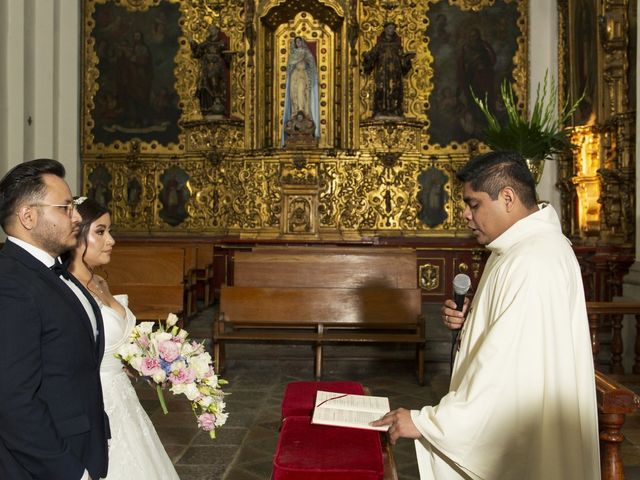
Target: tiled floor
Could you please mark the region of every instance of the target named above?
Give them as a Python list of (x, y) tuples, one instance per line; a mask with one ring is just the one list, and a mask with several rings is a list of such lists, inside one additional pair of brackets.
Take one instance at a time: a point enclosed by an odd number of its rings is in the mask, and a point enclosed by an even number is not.
[[(224, 389), (230, 394), (227, 398), (228, 422), (219, 431), (215, 441), (197, 430), (194, 416), (187, 401), (168, 397), (169, 414), (164, 415), (159, 407), (155, 391), (143, 383), (138, 383), (136, 389), (160, 436), (182, 480), (269, 480), (271, 473), (273, 455), (276, 447), (280, 417), (280, 405), (286, 384), (292, 381), (313, 379), (313, 356), (310, 346), (300, 345), (234, 344), (227, 347), (228, 367), (224, 376), (230, 383)], [(443, 363), (428, 366), (425, 386), (419, 387), (414, 376), (413, 353), (409, 348), (390, 346), (381, 347), (342, 347), (326, 348), (323, 374), (325, 380), (347, 380), (358, 381), (369, 387), (373, 395), (389, 396), (392, 407), (415, 407), (436, 403), (448, 388), (448, 372)], [(622, 450), (627, 480), (640, 479), (640, 414), (628, 417), (624, 432), (626, 438)], [(419, 479), (412, 440), (400, 440), (393, 449), (399, 480)], [(212, 310), (206, 310), (186, 327), (194, 338), (209, 338)], [(630, 387), (640, 392), (640, 380), (629, 381)]]

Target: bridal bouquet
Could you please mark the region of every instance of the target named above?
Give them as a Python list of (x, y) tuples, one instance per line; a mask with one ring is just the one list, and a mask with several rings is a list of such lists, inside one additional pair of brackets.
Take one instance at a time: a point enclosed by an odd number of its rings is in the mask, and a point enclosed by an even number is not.
[(170, 314), (165, 322), (142, 322), (134, 327), (128, 342), (119, 349), (116, 355), (151, 383), (155, 383), (160, 403), (164, 413), (168, 413), (162, 389), (167, 388), (174, 394), (184, 394), (191, 403), (199, 428), (209, 432), (210, 438), (215, 438), (215, 428), (224, 425), (228, 415), (224, 410), (224, 394), (219, 386), (228, 383), (216, 375), (212, 365), (211, 357), (202, 343), (187, 340), (188, 332), (175, 325), (178, 319), (176, 315)]

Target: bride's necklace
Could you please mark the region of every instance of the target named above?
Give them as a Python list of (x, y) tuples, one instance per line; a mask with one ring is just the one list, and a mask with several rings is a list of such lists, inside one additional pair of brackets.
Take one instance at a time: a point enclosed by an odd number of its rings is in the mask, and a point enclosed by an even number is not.
[[(98, 283), (93, 279), (91, 279), (87, 285), (89, 291), (97, 295), (98, 293), (104, 297), (105, 293)], [(92, 284), (95, 288), (95, 289), (91, 287)]]

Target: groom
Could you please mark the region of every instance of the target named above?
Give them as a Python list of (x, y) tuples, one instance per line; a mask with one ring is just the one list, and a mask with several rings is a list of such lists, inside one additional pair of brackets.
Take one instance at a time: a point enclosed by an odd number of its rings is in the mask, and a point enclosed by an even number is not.
[(59, 255), (75, 246), (80, 218), (75, 208), (69, 187), (63, 179), (65, 172), (63, 165), (54, 160), (41, 159), (20, 164), (7, 173), (0, 182), (0, 223), (8, 238), (0, 254), (0, 478), (15, 480), (96, 480), (107, 475), (107, 458), (108, 420), (104, 411), (99, 373), (99, 368), (104, 350), (103, 326), (98, 307), (80, 283), (58, 264)]

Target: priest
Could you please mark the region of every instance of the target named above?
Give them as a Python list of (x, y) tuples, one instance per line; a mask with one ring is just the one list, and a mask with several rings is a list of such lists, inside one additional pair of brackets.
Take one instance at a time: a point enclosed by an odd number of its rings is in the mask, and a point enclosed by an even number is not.
[(475, 238), (491, 252), (473, 299), (458, 312), (452, 300), (447, 300), (442, 309), (444, 324), (451, 329), (460, 329), (449, 391), (438, 404), (417, 410), (396, 409), (376, 421), (375, 425), (388, 425), (392, 443), (401, 437), (415, 439), (421, 480), (479, 479), (500, 480), (569, 479), (595, 480), (600, 478), (598, 431), (594, 370), (583, 286), (578, 262), (567, 238), (563, 236), (557, 214), (551, 205), (537, 204), (534, 181), (522, 157), (512, 152), (492, 152), (471, 159), (456, 175), (464, 184), (464, 217)]

